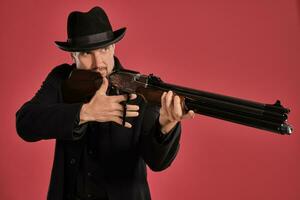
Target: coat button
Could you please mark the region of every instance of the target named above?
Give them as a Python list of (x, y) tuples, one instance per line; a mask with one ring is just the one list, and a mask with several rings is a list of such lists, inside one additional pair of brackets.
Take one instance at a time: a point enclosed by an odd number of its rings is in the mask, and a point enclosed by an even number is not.
[(86, 174), (90, 177), (93, 175), (91, 174), (93, 173), (89, 172)]
[(74, 158), (73, 157), (70, 161), (70, 165), (71, 163), (72, 165), (76, 163), (76, 159)]
[(91, 194), (87, 194), (87, 197), (90, 198), (93, 196)]

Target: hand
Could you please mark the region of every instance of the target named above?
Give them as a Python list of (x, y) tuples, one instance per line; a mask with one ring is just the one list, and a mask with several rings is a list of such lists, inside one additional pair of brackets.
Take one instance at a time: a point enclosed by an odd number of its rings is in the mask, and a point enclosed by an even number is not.
[[(120, 104), (121, 102), (126, 100), (128, 96), (124, 95), (107, 96), (106, 93), (108, 86), (108, 81), (106, 77), (103, 77), (103, 82), (101, 86), (97, 91), (90, 101), (90, 102), (83, 105), (80, 112), (80, 124), (90, 121), (105, 122), (112, 121), (118, 124), (122, 125), (123, 117), (123, 105)], [(139, 115), (138, 111), (140, 106), (136, 105), (132, 105), (126, 104), (126, 117), (136, 117)], [(131, 94), (130, 97), (131, 100), (135, 99), (138, 96), (135, 94)], [(130, 128), (133, 126), (129, 123), (125, 121), (125, 127)]]
[(159, 122), (161, 126), (161, 132), (165, 134), (169, 132), (177, 123), (183, 119), (185, 119), (194, 118), (195, 114), (194, 111), (190, 110), (185, 114), (183, 114), (183, 108), (181, 104), (179, 96), (177, 95), (174, 96), (172, 91), (168, 91), (170, 92), (164, 92), (161, 97), (161, 106), (160, 111)]

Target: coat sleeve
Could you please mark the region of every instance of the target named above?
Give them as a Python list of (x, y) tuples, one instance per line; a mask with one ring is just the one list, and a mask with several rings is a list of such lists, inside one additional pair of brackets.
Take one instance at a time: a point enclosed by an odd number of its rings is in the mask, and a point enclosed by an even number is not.
[(140, 148), (144, 160), (150, 168), (151, 170), (156, 171), (161, 171), (169, 167), (175, 158), (179, 149), (179, 144), (181, 132), (181, 126), (180, 121), (165, 137), (161, 137), (162, 135), (160, 129), (161, 127), (159, 123), (159, 106), (153, 106), (147, 105), (145, 110), (143, 119), (142, 124), (142, 133), (140, 139)]
[(55, 68), (50, 72), (40, 88), (33, 98), (22, 106), (16, 113), (16, 128), (19, 136), (26, 141), (32, 142), (44, 139), (74, 140), (80, 138), (75, 136), (73, 131), (76, 127), (76, 124), (79, 113), (83, 103), (66, 104), (61, 102), (60, 88), (61, 82), (71, 71), (70, 65), (63, 65)]

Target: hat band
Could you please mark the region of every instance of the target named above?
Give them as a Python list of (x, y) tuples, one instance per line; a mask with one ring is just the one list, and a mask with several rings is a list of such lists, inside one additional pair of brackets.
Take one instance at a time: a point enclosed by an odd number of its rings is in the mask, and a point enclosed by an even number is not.
[(70, 38), (67, 40), (69, 44), (70, 43), (76, 45), (84, 45), (96, 43), (103, 42), (114, 38), (114, 35), (112, 31), (106, 31), (108, 32), (104, 32), (96, 34), (95, 34), (84, 36), (72, 38)]

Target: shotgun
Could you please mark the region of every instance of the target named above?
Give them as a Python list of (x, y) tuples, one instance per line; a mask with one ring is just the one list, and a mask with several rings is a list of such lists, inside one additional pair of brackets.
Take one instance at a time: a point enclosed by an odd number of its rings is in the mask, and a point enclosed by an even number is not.
[[(163, 92), (171, 90), (180, 97), (183, 111), (193, 110), (195, 113), (252, 127), (277, 133), (284, 135), (290, 135), (294, 129), (290, 126), (287, 121), (290, 110), (282, 106), (280, 101), (278, 100), (273, 104), (266, 104), (238, 98), (185, 87), (180, 86), (163, 82), (160, 78), (152, 74), (148, 75), (144, 75), (136, 71), (126, 69), (122, 69), (117, 71), (113, 71), (108, 78), (111, 88), (117, 91), (117, 94), (126, 94), (135, 93), (143, 98), (146, 103), (152, 104), (160, 106), (161, 96)], [(63, 82), (62, 86), (63, 98), (66, 103), (84, 102), (88, 102), (99, 88), (102, 83), (102, 78), (99, 73), (86, 70), (74, 69), (71, 73), (68, 79)]]

